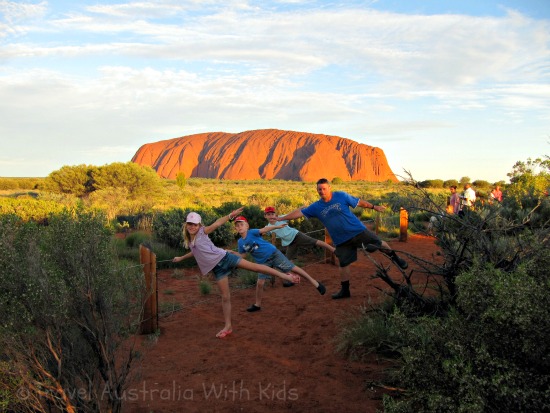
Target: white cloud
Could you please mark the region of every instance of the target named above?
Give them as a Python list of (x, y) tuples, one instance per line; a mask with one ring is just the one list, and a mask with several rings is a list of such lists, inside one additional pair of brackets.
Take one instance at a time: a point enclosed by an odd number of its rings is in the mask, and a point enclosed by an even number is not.
[[(550, 21), (528, 18), (513, 11), (502, 17), (475, 17), (464, 15), (409, 15), (345, 6), (311, 8), (309, 2), (280, 1), (261, 8), (245, 1), (169, 1), (79, 5), (69, 11), (52, 11), (53, 3), (19, 3), (0, 0), (0, 9), (8, 16), (0, 21), (0, 37), (7, 39), (0, 50), (0, 90), (0, 136), (19, 136), (22, 142), (32, 141), (38, 134), (52, 147), (60, 146), (69, 154), (97, 156), (114, 157), (147, 142), (209, 130), (236, 132), (249, 129), (272, 127), (338, 135), (358, 139), (368, 135), (380, 142), (410, 142), (413, 136), (422, 141), (438, 139), (451, 131), (456, 135), (461, 122), (455, 115), (478, 117), (491, 124), (526, 124), (536, 119), (548, 122), (550, 88), (548, 74), (550, 55)], [(287, 11), (300, 6), (300, 13)]]

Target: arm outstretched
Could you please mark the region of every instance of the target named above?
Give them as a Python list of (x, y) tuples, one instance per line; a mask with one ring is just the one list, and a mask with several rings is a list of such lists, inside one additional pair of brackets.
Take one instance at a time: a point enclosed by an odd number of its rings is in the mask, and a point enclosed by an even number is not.
[(231, 212), (228, 216), (224, 216), (220, 218), (218, 218), (215, 222), (204, 228), (204, 233), (208, 234), (212, 232), (219, 227), (227, 222), (232, 220), (238, 216), (242, 211), (245, 207), (241, 207)]

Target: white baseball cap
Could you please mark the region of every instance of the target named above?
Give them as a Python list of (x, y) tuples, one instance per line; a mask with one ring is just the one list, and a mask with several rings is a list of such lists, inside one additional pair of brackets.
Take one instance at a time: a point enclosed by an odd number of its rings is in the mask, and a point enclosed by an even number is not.
[(194, 212), (190, 212), (187, 217), (186, 220), (187, 223), (201, 224), (201, 217), (198, 213)]

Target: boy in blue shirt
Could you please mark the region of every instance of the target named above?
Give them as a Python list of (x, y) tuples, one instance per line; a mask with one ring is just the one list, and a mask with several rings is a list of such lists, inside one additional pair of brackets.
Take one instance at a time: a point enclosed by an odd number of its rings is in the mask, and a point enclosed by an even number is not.
[[(264, 216), (268, 222), (266, 226), (268, 229), (267, 235), (274, 233), (281, 241), (281, 245), (286, 248), (286, 256), (289, 260), (293, 260), (296, 257), (299, 247), (315, 247), (315, 246), (324, 248), (334, 254), (335, 248), (323, 241), (311, 237), (287, 225), (282, 227), (278, 223), (275, 207), (269, 206), (264, 209)], [(285, 287), (290, 287), (295, 285), (291, 282), (284, 280), (282, 285)], [(288, 224), (288, 221), (282, 221), (281, 224)]]
[[(291, 262), (273, 245), (262, 238), (262, 234), (269, 230), (265, 227), (261, 229), (250, 229), (247, 219), (243, 216), (240, 216), (235, 219), (235, 226), (236, 230), (241, 237), (238, 241), (238, 254), (243, 257), (250, 252), (256, 263), (265, 265), (272, 268), (277, 269), (285, 273), (297, 274), (307, 279), (314, 285), (321, 295), (325, 295), (326, 289), (323, 284), (317, 281), (313, 278), (304, 270)], [(246, 310), (250, 312), (255, 312), (261, 310), (261, 303), (265, 281), (269, 276), (259, 273), (256, 288), (256, 302)], [(287, 224), (283, 224), (274, 228), (281, 228)]]

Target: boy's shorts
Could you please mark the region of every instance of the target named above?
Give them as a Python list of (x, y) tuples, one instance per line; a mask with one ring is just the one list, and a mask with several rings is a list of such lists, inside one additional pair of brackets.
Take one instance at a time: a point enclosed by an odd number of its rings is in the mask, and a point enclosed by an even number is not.
[(369, 252), (373, 252), (379, 249), (382, 243), (379, 237), (374, 233), (367, 229), (366, 228), (363, 232), (355, 236), (349, 240), (341, 244), (336, 246), (335, 254), (338, 258), (340, 267), (346, 267), (357, 260), (357, 249), (365, 247)]
[(286, 247), (286, 257), (290, 260), (294, 259), (297, 254), (299, 247), (316, 247), (317, 239), (311, 237), (301, 232), (298, 232), (295, 237), (293, 241)]
[(218, 281), (227, 276), (231, 273), (233, 269), (237, 267), (238, 264), (242, 258), (232, 253), (226, 252), (226, 254), (220, 261), (212, 270), (217, 281)]
[[(285, 257), (279, 250), (277, 250), (262, 264), (267, 266), (278, 270), (285, 273), (289, 273), (295, 266), (292, 262)], [(258, 279), (270, 279), (269, 275), (258, 273)]]

